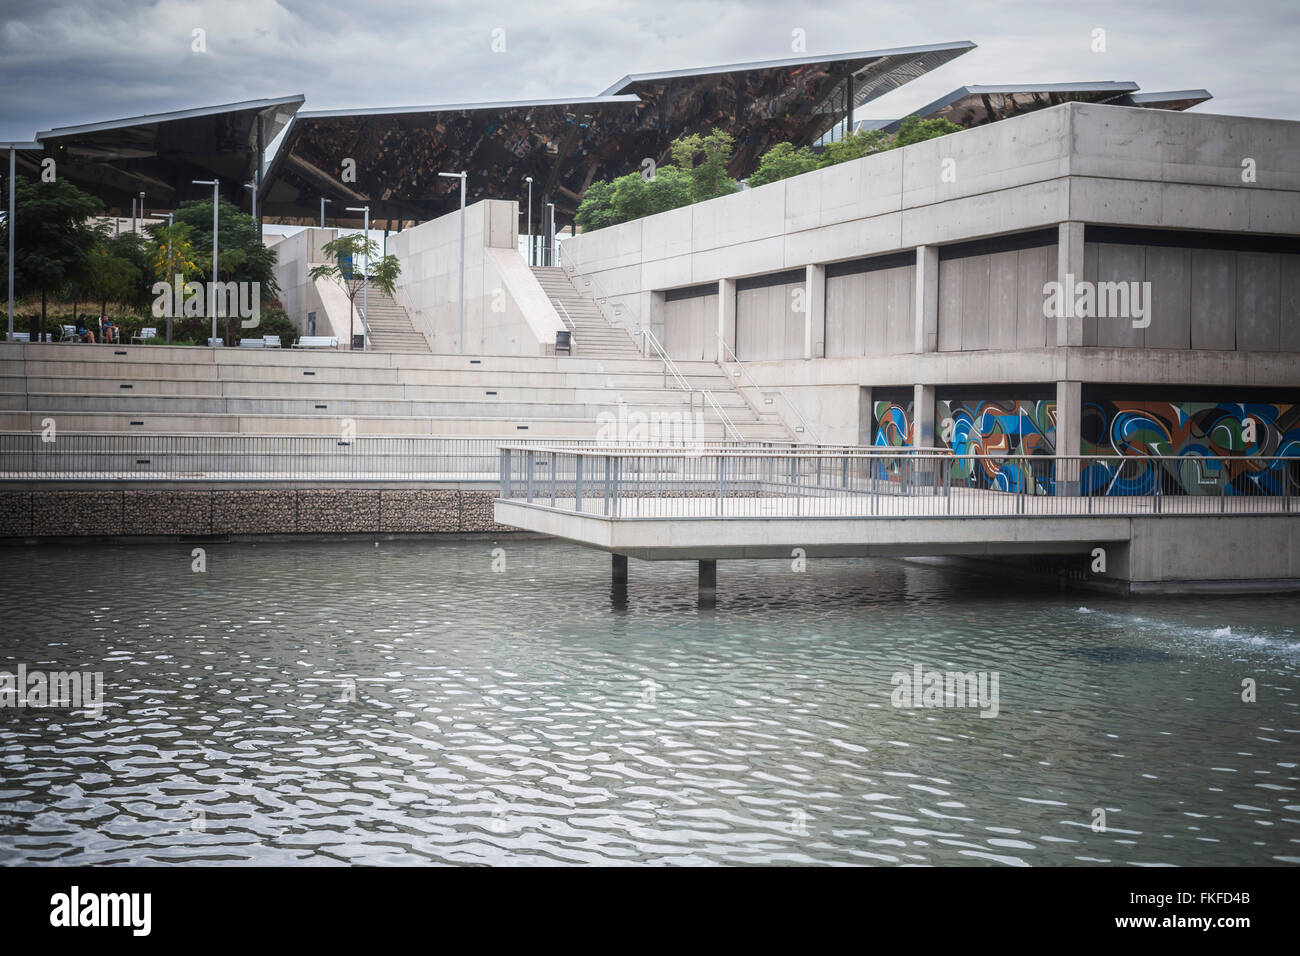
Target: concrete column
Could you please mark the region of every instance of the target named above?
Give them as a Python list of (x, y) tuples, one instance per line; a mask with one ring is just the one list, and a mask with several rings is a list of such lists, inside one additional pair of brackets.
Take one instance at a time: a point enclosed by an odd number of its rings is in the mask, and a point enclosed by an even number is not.
[(873, 392), (871, 386), (859, 387), (858, 418), (858, 445), (871, 445), (873, 439), (872, 428), (874, 415), (873, 400)]
[(699, 560), (698, 565), (698, 599), (700, 607), (713, 607), (716, 603), (716, 560)]
[(913, 444), (918, 447), (934, 447), (936, 443), (935, 424), (935, 386), (916, 384), (914, 388), (913, 413)]
[(824, 354), (825, 326), (825, 266), (811, 264), (806, 266), (804, 359), (823, 356), (817, 353)]
[(718, 362), (721, 363), (727, 360), (726, 352), (722, 345), (723, 340), (734, 352), (735, 346), (736, 304), (736, 284), (734, 279), (725, 278), (718, 281), (718, 301), (717, 334), (719, 338), (717, 345)]
[[(1056, 386), (1056, 452), (1058, 459), (1081, 454), (1081, 381), (1057, 381)], [(1058, 462), (1056, 487), (1058, 496), (1073, 496), (1079, 494), (1079, 462)]]
[(612, 554), (612, 566), (611, 597), (613, 605), (617, 608), (625, 609), (627, 605), (628, 573), (628, 559), (625, 555)]
[(939, 249), (933, 246), (919, 246), (916, 250), (916, 264), (914, 306), (914, 321), (915, 325), (914, 352), (919, 353), (937, 351), (938, 302), (939, 294)]
[[(1084, 224), (1080, 222), (1064, 222), (1059, 224), (1057, 280), (1063, 290), (1073, 287), (1066, 276), (1072, 276), (1075, 283), (1084, 280)], [(1061, 316), (1056, 321), (1056, 346), (1081, 346), (1083, 342), (1083, 328), (1081, 319)], [(1049, 333), (1048, 342), (1052, 341)]]

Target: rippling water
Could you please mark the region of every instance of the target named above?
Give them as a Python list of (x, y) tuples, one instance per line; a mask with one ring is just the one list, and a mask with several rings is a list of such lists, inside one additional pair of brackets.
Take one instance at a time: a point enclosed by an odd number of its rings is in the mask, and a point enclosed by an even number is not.
[[(206, 573), (191, 572), (191, 546), (8, 549), (0, 553), (0, 669), (103, 671), (106, 707), (100, 720), (69, 709), (0, 709), (0, 863), (487, 863), (1272, 864), (1300, 862), (1298, 598), (1122, 599), (1038, 591), (933, 567), (880, 560), (813, 561), (798, 575), (784, 562), (720, 563), (718, 610), (696, 609), (694, 565), (632, 563), (626, 606), (611, 598), (608, 556), (551, 541), (208, 544)], [(891, 675), (924, 669), (997, 672), (1000, 712), (990, 720), (973, 708), (893, 708)], [(1256, 681), (1258, 702), (1241, 701), (1243, 678)], [(503, 547), (504, 571), (494, 573), (492, 547)]]

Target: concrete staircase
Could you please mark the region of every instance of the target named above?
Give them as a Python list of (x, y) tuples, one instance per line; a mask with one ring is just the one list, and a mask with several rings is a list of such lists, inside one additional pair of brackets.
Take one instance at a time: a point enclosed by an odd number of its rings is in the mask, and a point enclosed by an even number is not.
[[(432, 352), (426, 337), (416, 329), (405, 309), (390, 296), (372, 288), (368, 294), (368, 325), (370, 333), (370, 350), (381, 352)], [(358, 308), (362, 304), (359, 298), (357, 302)]]
[(610, 323), (593, 300), (576, 289), (562, 268), (533, 266), (531, 270), (572, 334), (574, 355), (586, 357), (631, 358), (641, 354), (636, 342), (625, 327)]
[[(214, 349), (194, 347), (0, 343), (0, 432), (40, 432), (44, 418), (54, 418), (60, 432), (83, 433), (299, 435), (336, 433), (343, 419), (353, 419), (357, 435), (608, 438), (618, 422), (681, 423), (695, 440), (735, 438), (697, 391), (689, 394), (676, 386), (659, 362), (641, 357), (445, 355), (432, 353)], [(681, 362), (678, 367), (696, 390), (708, 389), (745, 441), (790, 441), (791, 433), (774, 415), (756, 415), (719, 366), (705, 362)]]

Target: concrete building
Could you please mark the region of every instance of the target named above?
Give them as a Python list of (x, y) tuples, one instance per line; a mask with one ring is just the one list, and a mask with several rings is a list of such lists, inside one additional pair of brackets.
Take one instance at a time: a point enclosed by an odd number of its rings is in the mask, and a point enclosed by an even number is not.
[[(575, 276), (596, 281), (630, 324), (650, 327), (675, 359), (727, 359), (732, 351), (759, 386), (783, 389), (826, 442), (912, 444), (1070, 454), (1138, 447), (1175, 455), (1196, 448), (1278, 455), (1300, 449), (1300, 123), (1069, 103), (563, 241)], [(1049, 282), (1080, 308), (1053, 310)], [(1097, 283), (1104, 296), (1090, 311), (1081, 293)]]

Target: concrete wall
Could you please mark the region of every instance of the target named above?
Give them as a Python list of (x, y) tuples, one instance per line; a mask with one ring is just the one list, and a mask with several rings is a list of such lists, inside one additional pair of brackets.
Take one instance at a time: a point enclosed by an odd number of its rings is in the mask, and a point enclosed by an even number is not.
[(826, 281), (825, 336), (824, 357), (849, 357), (911, 353), (914, 345), (914, 328), (915, 264), (844, 274), (828, 274)]
[(300, 334), (306, 334), (308, 313), (316, 313), (316, 335), (336, 335), (342, 340), (346, 340), (348, 305), (346, 296), (336, 283), (314, 282), (308, 278), (310, 268), (332, 261), (322, 252), (322, 245), (338, 237), (338, 229), (307, 228), (288, 237), (280, 237), (274, 247), (278, 257), (275, 274), (286, 313)]
[[(485, 200), (466, 208), (464, 353), (541, 355), (553, 350), (556, 332), (566, 327), (518, 252), (518, 210), (515, 201)], [(458, 211), (389, 237), (389, 252), (402, 260), (402, 274), (397, 283), (396, 300), (407, 309), (413, 323), (428, 337), (435, 352), (452, 353), (462, 350), (459, 340), (460, 215)]]
[(1151, 324), (1143, 330), (1122, 319), (1084, 318), (1083, 344), (1106, 347), (1204, 349), (1255, 351), (1300, 351), (1300, 255), (1218, 249), (1089, 242), (1085, 244), (1085, 278), (1092, 281), (1150, 282)]
[(1055, 322), (1044, 317), (1044, 284), (1055, 280), (1057, 269), (1057, 247), (1053, 245), (968, 255), (955, 258), (941, 258), (939, 268), (938, 322), (938, 349), (942, 351), (1012, 350), (1042, 348), (1049, 344), (1049, 328), (1054, 334)]
[(676, 360), (715, 360), (717, 355), (718, 293), (680, 298), (662, 303), (662, 329), (657, 333), (670, 357)]
[(736, 292), (735, 355), (744, 362), (803, 358), (805, 349), (805, 311), (807, 307), (805, 283), (801, 280), (748, 288), (738, 287)]

